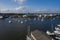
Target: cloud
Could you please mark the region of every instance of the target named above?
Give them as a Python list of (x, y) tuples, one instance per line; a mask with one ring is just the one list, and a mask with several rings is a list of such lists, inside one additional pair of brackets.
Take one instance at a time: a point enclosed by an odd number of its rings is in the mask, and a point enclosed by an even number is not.
[(27, 13), (28, 11), (28, 7), (24, 6), (21, 6), (16, 8), (12, 8), (2, 9), (0, 11), (2, 13)]
[(26, 2), (26, 0), (14, 0), (14, 2), (19, 2), (17, 3), (22, 4)]
[(60, 13), (60, 8), (48, 8), (42, 9), (44, 8), (40, 9), (33, 9), (26, 6), (22, 6), (15, 8), (11, 8), (1, 9), (0, 12), (3, 13), (29, 13), (27, 12), (32, 13)]
[(24, 6), (21, 6), (14, 9), (19, 10), (23, 9)]

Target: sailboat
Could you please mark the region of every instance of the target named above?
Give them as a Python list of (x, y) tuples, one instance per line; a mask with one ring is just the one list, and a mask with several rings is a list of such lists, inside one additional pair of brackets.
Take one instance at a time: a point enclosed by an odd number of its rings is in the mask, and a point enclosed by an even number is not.
[(24, 21), (21, 21), (21, 25), (23, 22)]
[(12, 23), (12, 21), (10, 20), (7, 22)]

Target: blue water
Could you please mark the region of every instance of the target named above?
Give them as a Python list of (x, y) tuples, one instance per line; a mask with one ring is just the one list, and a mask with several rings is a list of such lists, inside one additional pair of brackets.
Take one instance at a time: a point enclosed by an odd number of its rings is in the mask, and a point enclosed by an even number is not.
[[(48, 30), (53, 31), (54, 31), (54, 29), (59, 23), (60, 25), (60, 18), (45, 18), (44, 17), (42, 22), (41, 20), (42, 18), (36, 18), (36, 20), (34, 20), (34, 17), (31, 21), (31, 26), (32, 30), (38, 30), (36, 29), (44, 31)], [(38, 19), (39, 19), (39, 20), (38, 21)]]
[[(8, 18), (4, 19), (0, 19), (0, 40), (25, 40), (27, 32), (27, 28), (30, 24), (30, 27), (31, 31), (39, 29), (37, 30), (41, 30), (45, 32), (47, 30), (53, 31), (55, 26), (58, 26), (56, 25), (60, 24), (60, 18), (43, 18), (43, 20), (42, 22), (42, 18)], [(7, 22), (10, 20), (13, 22), (11, 23)], [(19, 22), (16, 20), (20, 20), (20, 22)], [(23, 22), (22, 24), (21, 22), (22, 20)], [(26, 20), (28, 21), (25, 21)]]

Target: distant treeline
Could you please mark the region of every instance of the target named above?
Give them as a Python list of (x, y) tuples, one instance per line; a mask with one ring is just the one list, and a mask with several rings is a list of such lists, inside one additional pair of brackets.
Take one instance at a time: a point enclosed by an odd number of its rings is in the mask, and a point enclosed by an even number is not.
[(53, 14), (60, 15), (60, 13), (0, 13), (0, 15), (20, 15), (31, 14)]
[[(39, 17), (37, 16), (41, 15), (41, 17), (48, 17), (46, 18), (56, 17), (60, 17), (60, 13), (1, 13), (0, 12), (0, 16), (8, 16), (17, 17), (15, 18), (19, 17), (23, 17), (23, 15), (28, 15), (26, 16), (31, 18), (34, 17)], [(50, 16), (50, 14), (54, 15), (52, 16)], [(46, 15), (47, 16), (45, 16), (45, 15)]]

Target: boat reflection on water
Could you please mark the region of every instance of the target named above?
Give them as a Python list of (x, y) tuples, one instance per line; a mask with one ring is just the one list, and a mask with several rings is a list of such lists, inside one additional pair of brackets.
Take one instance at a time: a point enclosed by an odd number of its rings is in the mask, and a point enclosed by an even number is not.
[(36, 19), (37, 18), (34, 18), (34, 22)]
[(42, 21), (44, 21), (43, 17), (41, 20)]
[(18, 24), (20, 21), (21, 20), (18, 20)]

